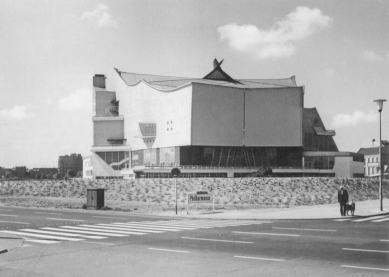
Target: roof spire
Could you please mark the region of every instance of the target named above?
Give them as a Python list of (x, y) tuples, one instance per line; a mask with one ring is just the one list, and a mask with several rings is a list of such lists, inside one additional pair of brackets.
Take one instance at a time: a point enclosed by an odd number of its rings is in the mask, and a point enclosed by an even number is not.
[(219, 63), (216, 58), (215, 58), (213, 62), (213, 66), (215, 70), (217, 67), (220, 67), (224, 60), (224, 59)]
[(206, 75), (203, 79), (207, 79), (219, 81), (225, 81), (236, 84), (241, 84), (239, 81), (235, 80), (226, 73), (221, 69), (221, 64), (222, 64), (224, 60), (221, 60), (219, 63), (216, 58), (215, 58), (213, 62), (213, 66), (214, 68), (210, 73)]

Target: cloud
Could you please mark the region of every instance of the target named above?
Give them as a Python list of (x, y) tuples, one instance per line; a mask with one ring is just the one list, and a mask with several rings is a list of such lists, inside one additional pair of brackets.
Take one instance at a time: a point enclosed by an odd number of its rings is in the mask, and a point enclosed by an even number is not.
[(81, 88), (72, 93), (66, 97), (62, 98), (57, 101), (57, 105), (61, 110), (68, 111), (80, 110), (91, 111), (92, 109), (92, 93), (91, 89), (83, 88)]
[(362, 55), (362, 58), (367, 61), (379, 61), (383, 59), (381, 56), (373, 52), (374, 51), (366, 50), (368, 51), (364, 51)]
[(50, 106), (54, 105), (54, 101), (52, 99), (48, 98), (44, 99), (43, 98), (42, 102)]
[(36, 115), (33, 113), (27, 113), (26, 110), (27, 109), (26, 106), (22, 106), (16, 105), (11, 109), (7, 109), (0, 111), (0, 117), (3, 117), (9, 119), (21, 119), (29, 117), (33, 117)]
[(118, 28), (118, 26), (117, 22), (111, 19), (111, 14), (108, 13), (108, 6), (99, 3), (93, 11), (86, 11), (82, 14), (81, 19), (82, 20), (86, 19), (91, 20), (97, 24), (99, 26), (105, 27), (103, 26)]
[(304, 39), (320, 28), (328, 27), (333, 19), (330, 17), (322, 14), (320, 10), (300, 6), (290, 13), (281, 21), (276, 22), (272, 28), (268, 30), (262, 30), (253, 25), (244, 25), (240, 26), (234, 23), (225, 25), (218, 28), (221, 41), (226, 41), (231, 48), (237, 51), (250, 54), (259, 59), (274, 58), (279, 58), (285, 56), (289, 56), (293, 54), (295, 50), (294, 42)]
[(353, 126), (361, 124), (366, 123), (376, 122), (378, 119), (378, 113), (376, 112), (370, 111), (367, 113), (362, 112), (357, 110), (351, 114), (341, 114), (343, 113), (337, 114), (332, 120), (331, 126), (334, 128), (345, 126)]

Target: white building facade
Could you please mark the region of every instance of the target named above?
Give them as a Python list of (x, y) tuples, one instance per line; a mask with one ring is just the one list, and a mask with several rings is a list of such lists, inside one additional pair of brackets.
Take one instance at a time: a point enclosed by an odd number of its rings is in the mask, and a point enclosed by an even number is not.
[(203, 78), (188, 78), (129, 73), (116, 70), (116, 91), (106, 91), (104, 75), (95, 75), (93, 79), (94, 93), (94, 144), (91, 149), (92, 155), (86, 159), (90, 163), (89, 172), (84, 171), (90, 178), (101, 178), (168, 177), (172, 167), (180, 167), (184, 177), (240, 177), (250, 175), (264, 168), (271, 168), (274, 176), (286, 177), (299, 176), (338, 176), (336, 163), (343, 164), (342, 160), (347, 160), (347, 170), (339, 171), (342, 177), (355, 177), (363, 174), (363, 156), (357, 153), (339, 152), (333, 139), (335, 132), (326, 129), (316, 109), (303, 108), (305, 88), (297, 85), (294, 77), (282, 79), (234, 79), (221, 69), (221, 64), (215, 60), (213, 70)]

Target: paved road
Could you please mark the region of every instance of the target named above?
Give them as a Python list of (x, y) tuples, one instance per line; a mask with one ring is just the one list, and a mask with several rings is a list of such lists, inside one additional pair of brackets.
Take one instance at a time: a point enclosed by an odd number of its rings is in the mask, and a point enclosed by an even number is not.
[(389, 216), (365, 218), (346, 218), (342, 220), (319, 220), (267, 221), (233, 220), (193, 220), (174, 218), (160, 218), (124, 213), (110, 213), (99, 211), (78, 211), (0, 207), (0, 235), (16, 235), (24, 237), (24, 245), (0, 256), (0, 276), (205, 276), (384, 276), (389, 276)]

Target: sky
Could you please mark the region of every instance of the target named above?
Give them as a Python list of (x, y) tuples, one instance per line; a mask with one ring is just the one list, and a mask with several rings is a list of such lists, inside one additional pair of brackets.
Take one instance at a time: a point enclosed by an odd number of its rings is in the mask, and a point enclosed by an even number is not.
[(92, 1), (82, 0), (50, 1), (36, 0), (32, 1), (2, 0), (0, 4), (0, 167), (12, 168), (16, 166), (39, 167), (58, 167), (58, 156), (74, 153), (89, 155), (93, 143), (92, 108), (92, 78), (94, 74), (106, 74), (108, 90), (115, 90), (115, 68), (126, 72), (202, 78), (213, 69), (213, 58), (224, 59), (222, 69), (235, 79), (253, 78), (274, 79), (296, 76), (297, 85), (305, 87), (304, 107), (316, 107), (327, 129), (336, 131), (335, 141), (340, 151), (356, 152), (362, 147), (372, 147), (372, 139), (379, 141), (379, 114), (374, 99), (387, 99), (382, 112), (382, 140), (389, 140), (389, 1), (383, 0), (304, 1), (292, 0), (231, 1), (169, 0), (152, 1), (142, 0)]

